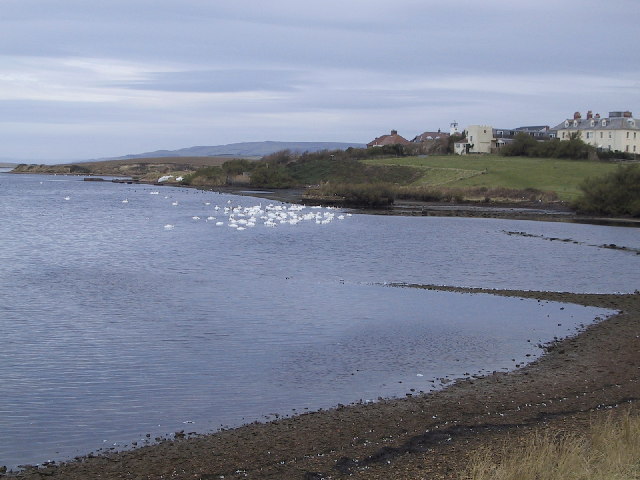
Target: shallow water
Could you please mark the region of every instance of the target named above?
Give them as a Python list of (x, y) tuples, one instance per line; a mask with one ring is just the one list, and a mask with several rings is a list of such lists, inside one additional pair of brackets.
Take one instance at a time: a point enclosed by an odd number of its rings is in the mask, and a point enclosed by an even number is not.
[[(260, 221), (244, 230), (228, 227), (224, 207), (266, 205), (270, 201), (176, 188), (90, 182), (74, 177), (0, 175), (0, 327), (3, 333), (0, 368), (3, 385), (0, 414), (0, 465), (39, 463), (126, 444), (179, 430), (204, 432), (269, 416), (406, 394), (438, 388), (440, 379), (509, 368), (541, 353), (535, 344), (575, 332), (578, 326), (608, 312), (598, 309), (510, 298), (392, 288), (379, 285), (388, 281), (502, 288), (590, 292), (634, 291), (640, 284), (637, 254), (592, 246), (610, 243), (640, 249), (639, 230), (585, 225), (494, 220), (347, 215), (339, 210), (303, 209), (333, 220), (322, 224), (313, 220), (267, 227)], [(542, 237), (569, 237), (580, 243), (554, 242)], [(509, 236), (507, 231), (524, 231), (537, 237)]]

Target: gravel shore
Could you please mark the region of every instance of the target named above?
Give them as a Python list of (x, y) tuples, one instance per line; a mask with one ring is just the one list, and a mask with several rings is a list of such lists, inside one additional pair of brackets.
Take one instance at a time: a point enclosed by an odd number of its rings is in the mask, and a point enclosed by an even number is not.
[(125, 452), (86, 456), (70, 463), (28, 469), (11, 477), (26, 479), (49, 477), (68, 479), (296, 479), (307, 480), (356, 478), (371, 479), (457, 479), (468, 465), (470, 456), (480, 448), (498, 448), (505, 443), (514, 445), (534, 430), (549, 428), (560, 431), (582, 431), (594, 416), (624, 408), (637, 408), (640, 392), (640, 294), (583, 294), (475, 289), (412, 285), (411, 287), (531, 298), (607, 308), (619, 313), (587, 328), (578, 335), (547, 346), (545, 355), (527, 366), (508, 373), (495, 373), (482, 377), (470, 377), (438, 392), (367, 404), (349, 405), (261, 424), (253, 424), (209, 435), (184, 436)]

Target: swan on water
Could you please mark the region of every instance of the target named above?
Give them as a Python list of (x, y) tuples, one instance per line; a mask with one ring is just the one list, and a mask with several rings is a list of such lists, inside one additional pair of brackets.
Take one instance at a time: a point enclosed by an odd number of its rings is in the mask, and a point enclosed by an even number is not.
[[(231, 228), (241, 231), (255, 227), (259, 221), (264, 227), (273, 228), (277, 227), (294, 226), (305, 223), (314, 223), (318, 225), (327, 225), (336, 220), (343, 220), (353, 215), (349, 213), (333, 213), (338, 209), (334, 207), (311, 206), (299, 205), (275, 204), (271, 203), (265, 206), (261, 203), (257, 205), (250, 206), (234, 205), (231, 200), (227, 200), (225, 208), (215, 205), (212, 209), (220, 215), (224, 214), (224, 218), (220, 219), (213, 215), (207, 214), (202, 216), (195, 215), (190, 217), (195, 221), (205, 218), (207, 222), (215, 222), (216, 227), (226, 225)], [(176, 207), (179, 202), (175, 200), (171, 204)], [(204, 206), (209, 206), (212, 202), (203, 202)], [(172, 229), (173, 225), (168, 224), (165, 228)]]

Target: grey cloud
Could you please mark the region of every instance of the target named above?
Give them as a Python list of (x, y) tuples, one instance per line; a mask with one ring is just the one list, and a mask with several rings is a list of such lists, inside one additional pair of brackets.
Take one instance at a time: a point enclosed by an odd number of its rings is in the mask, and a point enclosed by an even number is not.
[(131, 121), (145, 121), (148, 113), (122, 103), (117, 105), (95, 102), (82, 102), (18, 100), (2, 100), (0, 104), (0, 112), (4, 112), (0, 117), (0, 121), (15, 124), (36, 122), (40, 124), (71, 124), (75, 123), (84, 125), (88, 122), (117, 123), (124, 120)]
[(260, 69), (223, 69), (219, 70), (194, 71), (172, 72), (159, 72), (148, 75), (145, 79), (135, 83), (119, 84), (117, 86), (135, 89), (183, 92), (205, 92), (209, 93), (222, 92), (266, 91), (289, 92), (295, 90), (297, 84), (301, 82), (299, 72), (288, 70)]
[[(104, 56), (143, 61), (160, 60), (210, 66), (252, 62), (260, 64), (303, 65), (321, 68), (357, 67), (374, 71), (404, 71), (425, 74), (454, 67), (472, 71), (538, 72), (542, 71), (593, 72), (603, 68), (631, 69), (640, 62), (640, 54), (632, 37), (640, 10), (634, 3), (623, 2), (623, 9), (610, 8), (591, 1), (552, 2), (548, 0), (513, 5), (498, 1), (463, 1), (454, 7), (443, 2), (405, 0), (397, 2), (368, 1), (340, 2), (246, 1), (228, 2), (149, 0), (94, 2), (71, 0), (56, 2), (4, 0), (9, 6), (0, 18), (3, 52), (36, 55)], [(605, 25), (617, 25), (610, 31)]]
[[(115, 0), (91, 2), (84, 0), (2, 0), (0, 8), (0, 54), (6, 57), (33, 56), (47, 61), (40, 71), (33, 60), (6, 62), (4, 71), (18, 79), (22, 73), (37, 77), (33, 85), (57, 82), (50, 90), (65, 93), (56, 98), (79, 98), (76, 102), (16, 101), (0, 103), (4, 149), (16, 151), (38, 143), (64, 152), (64, 142), (57, 140), (55, 124), (80, 125), (92, 134), (86, 148), (107, 148), (110, 143), (129, 152), (184, 146), (194, 143), (224, 143), (296, 133), (298, 140), (368, 140), (358, 135), (376, 134), (389, 128), (407, 128), (431, 115), (439, 116), (436, 126), (456, 118), (460, 122), (494, 122), (506, 127), (522, 123), (554, 122), (577, 109), (637, 109), (638, 90), (615, 81), (610, 88), (602, 78), (637, 78), (640, 52), (635, 46), (640, 7), (638, 0), (581, 0), (524, 2), (460, 0), (454, 5), (440, 0), (330, 0), (301, 2), (292, 0), (218, 2), (207, 0)], [(106, 73), (77, 66), (84, 61), (131, 67), (132, 74)], [(14, 83), (4, 98), (38, 98)], [(268, 93), (255, 98), (232, 94), (255, 91)], [(202, 101), (180, 101), (198, 97), (183, 94), (202, 93)], [(350, 138), (335, 138), (341, 132), (353, 132)], [(175, 143), (150, 145), (170, 137)], [(454, 88), (441, 79), (460, 80)], [(80, 59), (75, 66), (59, 59)], [(56, 133), (46, 134), (43, 122)], [(219, 138), (205, 136), (215, 131)]]

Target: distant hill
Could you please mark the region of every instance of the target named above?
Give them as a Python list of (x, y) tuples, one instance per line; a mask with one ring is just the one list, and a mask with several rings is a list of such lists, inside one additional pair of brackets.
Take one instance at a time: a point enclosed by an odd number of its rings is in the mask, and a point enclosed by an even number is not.
[(156, 158), (165, 157), (189, 157), (208, 156), (251, 157), (260, 157), (284, 150), (290, 150), (297, 153), (308, 152), (314, 152), (324, 150), (343, 150), (350, 147), (359, 148), (364, 148), (366, 144), (354, 143), (328, 142), (293, 142), (263, 141), (261, 142), (247, 142), (213, 146), (197, 146), (173, 150), (160, 150), (156, 151), (110, 158), (116, 160), (121, 160), (152, 157)]

